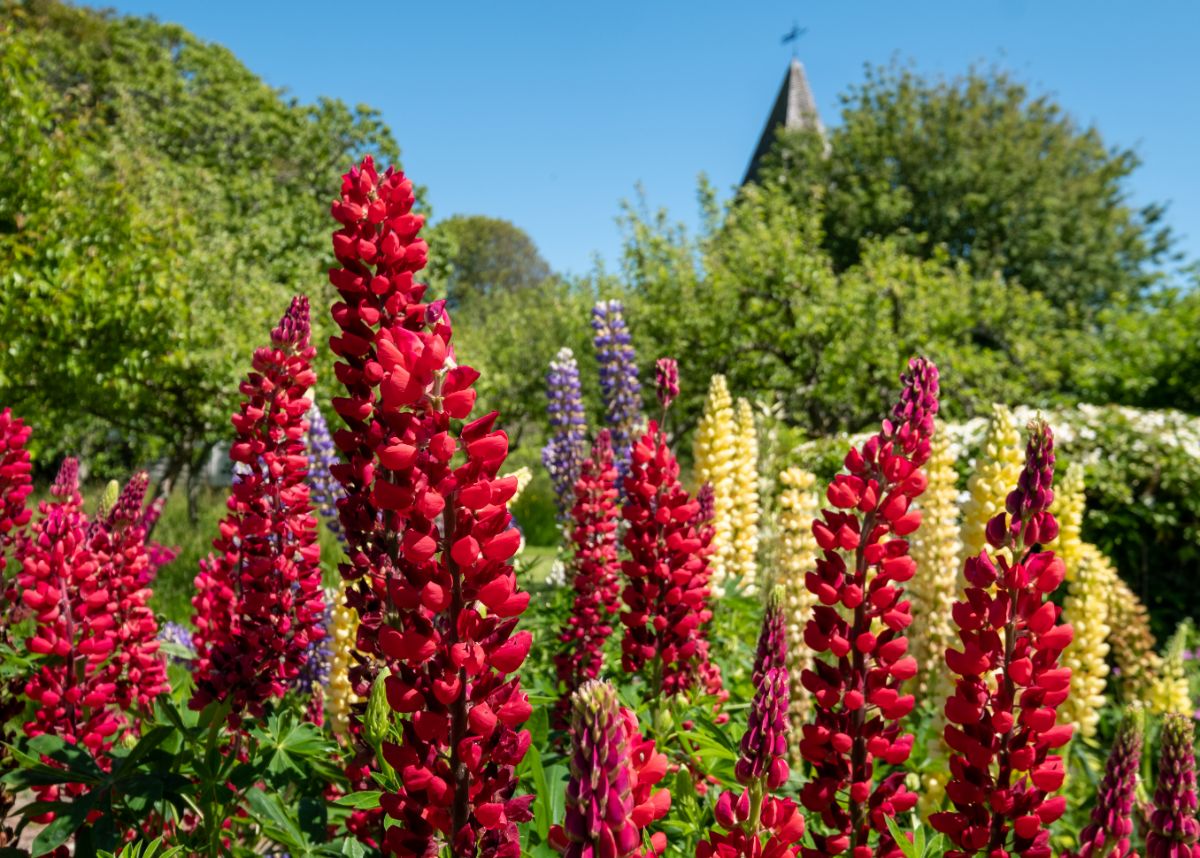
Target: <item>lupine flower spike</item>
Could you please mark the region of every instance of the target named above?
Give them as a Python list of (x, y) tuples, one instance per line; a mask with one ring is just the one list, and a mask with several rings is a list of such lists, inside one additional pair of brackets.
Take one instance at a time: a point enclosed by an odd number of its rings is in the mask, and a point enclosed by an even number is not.
[(735, 486), (737, 428), (732, 401), (724, 376), (715, 374), (711, 380), (702, 416), (696, 430), (694, 445), (695, 478), (698, 484), (707, 483), (712, 486), (714, 507), (711, 523), (713, 531), (710, 565), (714, 598), (723, 595), (725, 582), (731, 575), (734, 530), (733, 517)]
[(773, 793), (787, 781), (789, 774), (787, 760), (788, 691), (786, 627), (778, 593), (773, 593), (768, 602), (753, 670), (753, 679), (756, 689), (734, 773), (743, 788), (740, 794), (732, 790), (724, 792), (717, 801), (715, 818), (722, 831), (714, 831), (697, 847), (698, 858), (745, 856), (793, 856), (804, 833), (804, 819), (793, 799), (778, 799)]
[(665, 413), (680, 392), (678, 366), (676, 360), (672, 358), (661, 358), (656, 363), (656, 394), (661, 407)]
[(6, 408), (0, 414), (0, 588), (3, 588), (3, 575), (6, 565), (6, 556), (14, 540), (15, 533), (29, 522), (32, 512), (26, 505), (26, 500), (33, 489), (29, 452), (24, 448), (32, 432), (21, 419), (13, 417), (11, 410)]
[(1091, 823), (1081, 831), (1077, 858), (1125, 858), (1131, 854), (1131, 838), (1133, 831), (1132, 813), (1135, 799), (1142, 748), (1142, 714), (1136, 711), (1121, 724), (1108, 758), (1105, 775), (1098, 789), (1096, 804), (1091, 815)]
[(342, 489), (332, 474), (332, 468), (339, 460), (325, 417), (315, 402), (308, 412), (309, 427), (307, 437), (307, 451), (309, 459), (308, 477), (313, 505), (330, 532), (336, 535), (339, 541), (344, 541), (338, 520), (337, 503), (342, 494)]
[(214, 700), (231, 700), (231, 720), (244, 710), (259, 716), (267, 699), (282, 696), (308, 659), (310, 644), (323, 635), (324, 596), (321, 588), (316, 523), (309, 502), (305, 438), (310, 401), (306, 394), (315, 381), (307, 299), (297, 296), (271, 335), (271, 345), (255, 352), (252, 370), (240, 387), (245, 399), (232, 421), (237, 434), (229, 455), (242, 472), (231, 492), (213, 554), (202, 562), (193, 600), (196, 649), (194, 707), (199, 708)]
[[(903, 764), (911, 752), (913, 735), (901, 733), (901, 722), (914, 707), (914, 697), (901, 689), (918, 671), (903, 633), (911, 622), (910, 603), (903, 598), (905, 584), (916, 572), (906, 538), (917, 529), (922, 518), (910, 505), (927, 485), (921, 468), (928, 459), (938, 401), (938, 370), (924, 358), (914, 358), (902, 378), (903, 392), (880, 432), (845, 456), (846, 473), (837, 475), (825, 494), (831, 506), (812, 526), (822, 554), (806, 583), (819, 602), (805, 631), (805, 643), (819, 654), (830, 653), (829, 660), (817, 658), (801, 679), (816, 703), (815, 723), (805, 726), (800, 752), (813, 767), (813, 776), (801, 793), (804, 806), (820, 816), (827, 832), (813, 835), (815, 847), (805, 855), (837, 855), (850, 849), (855, 858), (899, 854), (885, 819), (912, 809), (918, 797), (904, 788), (902, 771), (875, 777), (878, 768)], [(871, 846), (872, 831), (878, 834), (877, 845)]]
[(750, 595), (758, 591), (757, 566), (760, 508), (758, 490), (758, 443), (753, 411), (748, 399), (738, 399), (735, 419), (736, 435), (735, 464), (733, 483), (734, 496), (731, 514), (733, 530), (729, 573), (739, 592)]
[(571, 754), (564, 826), (552, 828), (550, 840), (566, 858), (624, 858), (635, 855), (644, 858), (662, 854), (667, 844), (665, 834), (655, 833), (646, 844), (645, 828), (668, 813), (671, 796), (667, 789), (653, 790), (667, 772), (667, 758), (655, 750), (654, 741), (642, 738), (635, 715), (620, 706), (614, 688), (605, 681), (588, 680), (571, 697)]
[(630, 449), (642, 420), (641, 387), (638, 377), (636, 355), (624, 317), (624, 305), (618, 300), (599, 301), (593, 309), (594, 344), (599, 368), (601, 392), (618, 472), (621, 477), (626, 473), (630, 456)]
[(1031, 423), (1025, 466), (1004, 507), (986, 526), (987, 539), (996, 559), (986, 550), (966, 561), (966, 596), (953, 607), (961, 645), (946, 652), (946, 664), (957, 677), (955, 694), (946, 700), (944, 740), (952, 750), (951, 779), (945, 790), (955, 809), (930, 815), (931, 826), (947, 835), (956, 848), (947, 855), (1015, 853), (1030, 858), (1050, 858), (1048, 826), (1063, 814), (1066, 804), (1062, 796), (1050, 797), (1064, 783), (1063, 757), (1051, 752), (1071, 740), (1072, 726), (1056, 724), (1057, 711), (1069, 694), (1070, 671), (1058, 663), (1073, 634), (1071, 626), (1058, 622), (1061, 611), (1049, 598), (1066, 576), (1064, 564), (1053, 552), (1036, 550), (1039, 544), (1053, 541), (1059, 528), (1049, 509), (1053, 501), (1054, 449), (1050, 428), (1041, 420)]
[(389, 673), (380, 680), (399, 742), (382, 741), (381, 752), (401, 782), (380, 798), (384, 813), (397, 823), (386, 828), (383, 850), (400, 856), (427, 856), (447, 847), (456, 856), (519, 854), (518, 823), (530, 820), (531, 795), (516, 797), (516, 769), (530, 743), (530, 733), (519, 729), (532, 710), (515, 674), (527, 655), (532, 635), (515, 629), (530, 596), (519, 590), (510, 560), (521, 542), (506, 505), (517, 489), (517, 478), (497, 476), (508, 452), (507, 434), (495, 428), (495, 412), (470, 421), (478, 372), (457, 362), (451, 345), (452, 325), (443, 301), (424, 302), (425, 287), (413, 278), (427, 258), (411, 182), (393, 168), (380, 175), (369, 157), (343, 177), (341, 196), (331, 210), (342, 226), (332, 237), (338, 265), (329, 275), (342, 298), (331, 310), (341, 333), (331, 339), (337, 376), (347, 391), (332, 404), (347, 426), (333, 435), (345, 461), (333, 470), (347, 494), (338, 504), (349, 558), (340, 571), (350, 582), (346, 599), (360, 619), (356, 644), (365, 661), (350, 671), (355, 692), (364, 697), (380, 667)]
[(587, 428), (580, 385), (579, 371), (573, 352), (568, 348), (562, 348), (550, 363), (546, 379), (547, 384), (548, 412), (551, 436), (542, 451), (542, 462), (550, 473), (560, 520), (565, 519), (574, 501), (573, 491), (586, 451)]
[(1011, 410), (1004, 405), (995, 403), (975, 469), (967, 483), (968, 499), (963, 508), (961, 535), (964, 559), (977, 556), (986, 546), (986, 525), (1004, 506), (1006, 496), (1019, 477), (1023, 463), (1022, 447), (1018, 424)]
[(812, 533), (812, 523), (819, 513), (815, 475), (800, 468), (788, 468), (778, 476), (781, 487), (778, 504), (777, 525), (780, 546), (777, 563), (777, 575), (783, 590), (782, 608), (786, 619), (788, 638), (787, 650), (789, 670), (790, 724), (789, 738), (791, 763), (799, 767), (802, 761), (799, 746), (803, 725), (808, 722), (811, 712), (810, 694), (801, 684), (802, 672), (811, 668), (812, 652), (804, 642), (804, 631), (817, 598), (807, 589), (805, 575), (815, 567), (818, 548)]
[(1189, 715), (1173, 713), (1166, 716), (1160, 738), (1161, 746), (1158, 774), (1154, 796), (1154, 808), (1146, 837), (1146, 858), (1200, 858), (1200, 821), (1197, 817), (1198, 806), (1193, 721)]
[(651, 696), (685, 693), (701, 682), (712, 684), (704, 627), (713, 616), (708, 606), (709, 590), (708, 556), (712, 530), (699, 520), (699, 502), (688, 495), (679, 482), (679, 465), (656, 421), (651, 421), (647, 430), (632, 449), (629, 474), (625, 479), (625, 503), (621, 511), (627, 526), (623, 541), (630, 558), (621, 564), (628, 583), (622, 595), (627, 609), (620, 615), (626, 629), (622, 642), (622, 668), (628, 672), (644, 674)]
[(571, 535), (575, 547), (572, 610), (566, 626), (559, 635), (561, 648), (555, 659), (562, 694), (557, 710), (559, 726), (566, 726), (571, 695), (585, 680), (598, 678), (603, 666), (603, 644), (613, 633), (612, 622), (619, 606), (619, 569), (617, 534), (619, 512), (617, 506), (616, 473), (608, 430), (600, 430), (590, 456), (583, 464), (581, 475), (575, 486), (575, 503), (572, 509), (573, 530)]

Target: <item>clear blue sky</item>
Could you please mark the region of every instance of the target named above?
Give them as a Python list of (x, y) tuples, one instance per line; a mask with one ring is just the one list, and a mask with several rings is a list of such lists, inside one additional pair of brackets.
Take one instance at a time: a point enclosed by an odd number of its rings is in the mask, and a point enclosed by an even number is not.
[(1145, 161), (1131, 185), (1134, 202), (1169, 201), (1168, 218), (1189, 258), (1200, 257), (1200, 6), (1181, 0), (1119, 3), (1097, 0), (930, 2), (684, 2), (611, 0), (605, 4), (558, 2), (315, 3), (302, 0), (117, 0), (117, 9), (180, 23), (203, 38), (223, 43), (261, 77), (307, 101), (324, 94), (379, 107), (402, 147), (404, 169), (427, 189), (436, 218), (465, 212), (507, 218), (527, 230), (555, 269), (580, 273), (589, 269), (595, 253), (612, 263), (619, 257), (618, 205), (642, 183), (651, 206), (666, 206), (676, 218), (694, 224), (696, 177), (704, 171), (723, 192), (740, 180), (791, 55), (779, 38), (796, 22), (809, 29), (798, 47), (826, 124), (837, 124), (837, 95), (862, 78), (863, 64), (913, 59), (919, 71), (953, 76), (975, 62), (1002, 64), (1042, 91), (1050, 91), (1081, 123), (1097, 125), (1109, 145), (1132, 146)]

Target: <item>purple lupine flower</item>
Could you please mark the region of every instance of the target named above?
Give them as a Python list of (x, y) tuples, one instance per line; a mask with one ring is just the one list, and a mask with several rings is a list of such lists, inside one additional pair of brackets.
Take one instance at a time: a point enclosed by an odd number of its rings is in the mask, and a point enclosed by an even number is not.
[(1161, 748), (1159, 770), (1154, 799), (1155, 809), (1150, 818), (1146, 841), (1146, 858), (1200, 858), (1200, 823), (1197, 819), (1197, 790), (1192, 719), (1182, 714), (1168, 714), (1165, 720), (1161, 736)]
[(1091, 815), (1091, 823), (1081, 831), (1078, 858), (1125, 858), (1131, 851), (1132, 818), (1142, 747), (1142, 726), (1139, 718), (1129, 716), (1120, 727), (1107, 762), (1105, 775), (1099, 787), (1096, 804)]
[(746, 788), (757, 782), (771, 792), (785, 783), (790, 773), (786, 760), (789, 699), (789, 680), (786, 663), (786, 630), (778, 592), (773, 592), (769, 599), (760, 633), (753, 674), (756, 690), (749, 714), (747, 729), (741, 740), (741, 756), (735, 766), (735, 776)]
[(546, 378), (549, 419), (552, 435), (542, 451), (542, 460), (552, 479), (559, 519), (564, 520), (568, 514), (574, 499), (574, 485), (579, 476), (581, 465), (586, 455), (587, 429), (582, 399), (578, 366), (571, 348), (562, 348), (550, 363)]
[(623, 304), (616, 300), (598, 302), (593, 309), (594, 344), (597, 354), (601, 390), (606, 412), (606, 419), (612, 432), (613, 448), (619, 476), (623, 477), (627, 470), (631, 447), (642, 415), (641, 388), (637, 373), (636, 356), (623, 315)]
[(324, 689), (328, 686), (333, 655), (332, 646), (332, 616), (333, 604), (336, 599), (336, 592), (327, 589), (322, 623), (325, 633), (321, 638), (309, 642), (306, 658), (297, 675), (291, 682), (291, 687), (303, 697), (309, 697), (307, 712), (308, 719), (318, 725), (324, 724)]
[(187, 651), (186, 655), (171, 653), (167, 655), (169, 663), (180, 665), (188, 665), (195, 654), (191, 630), (186, 626), (170, 621), (165, 621), (160, 628), (158, 638), (164, 643), (173, 645)]
[(680, 394), (678, 364), (674, 358), (660, 358), (656, 363), (656, 393), (661, 406), (665, 411)]
[(344, 542), (339, 520), (337, 501), (345, 493), (340, 483), (332, 475), (331, 468), (340, 461), (326, 421), (315, 401), (307, 414), (309, 425), (307, 440), (309, 467), (307, 479), (311, 489), (311, 501), (330, 531), (336, 535), (340, 541)]

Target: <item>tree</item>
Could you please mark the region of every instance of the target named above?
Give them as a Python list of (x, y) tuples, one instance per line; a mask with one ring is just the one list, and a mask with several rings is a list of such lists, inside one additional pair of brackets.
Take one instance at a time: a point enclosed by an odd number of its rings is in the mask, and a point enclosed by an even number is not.
[(445, 295), (451, 307), (462, 307), (484, 298), (538, 287), (551, 276), (552, 271), (527, 233), (507, 220), (476, 215), (456, 215), (436, 224), (435, 231), (450, 253), (446, 263)]
[[(370, 151), (388, 163), (399, 157), (395, 142), (375, 111), (327, 99), (305, 106), (263, 83), (221, 46), (204, 43), (177, 26), (70, 6), (51, 0), (0, 0), (0, 70), (7, 85), (0, 95), (0, 259), (0, 398), (54, 430), (62, 447), (103, 447), (115, 431), (142, 461), (165, 452), (172, 472), (201, 463), (214, 441), (226, 436), (239, 378), (257, 342), (297, 291), (307, 293), (321, 306), (333, 299), (324, 271), (328, 257), (329, 201), (336, 196), (342, 166)], [(331, 326), (324, 314), (316, 314), (314, 335), (320, 339)], [(328, 357), (317, 369), (325, 386), (333, 382)]]
[(867, 70), (866, 80), (843, 96), (842, 123), (830, 133), (827, 147), (810, 132), (783, 132), (761, 172), (762, 181), (786, 186), (798, 202), (821, 201), (823, 242), (837, 271), (844, 271), (864, 259), (863, 240), (894, 237), (900, 250), (927, 260), (942, 251), (980, 277), (1000, 276), (1073, 311), (1091, 314), (1113, 301), (1137, 298), (1160, 276), (1154, 265), (1170, 256), (1171, 236), (1161, 221), (1163, 207), (1153, 204), (1137, 210), (1129, 202), (1128, 178), (1141, 163), (1133, 150), (1108, 148), (1095, 128), (1081, 128), (1047, 95), (1036, 96), (1006, 73), (973, 71), (952, 81), (922, 79), (909, 69), (896, 67)]

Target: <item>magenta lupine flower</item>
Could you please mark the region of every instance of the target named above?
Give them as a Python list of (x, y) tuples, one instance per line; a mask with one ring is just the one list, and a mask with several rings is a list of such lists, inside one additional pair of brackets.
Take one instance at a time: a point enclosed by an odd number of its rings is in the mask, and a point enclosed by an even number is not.
[(653, 741), (644, 739), (638, 731), (636, 718), (620, 706), (615, 690), (608, 682), (589, 680), (572, 696), (572, 749), (564, 826), (551, 832), (551, 840), (566, 858), (622, 858), (660, 854), (666, 846), (665, 836), (657, 835), (645, 849), (643, 829), (669, 812), (670, 791), (652, 789), (666, 775), (667, 757), (655, 750)]
[(1129, 717), (1120, 728), (1107, 761), (1105, 775), (1099, 787), (1096, 804), (1091, 814), (1091, 822), (1080, 834), (1079, 858), (1125, 858), (1131, 853), (1132, 816), (1142, 749), (1142, 731), (1140, 719)]
[(747, 729), (741, 740), (741, 756), (735, 766), (735, 773), (740, 783), (748, 787), (757, 782), (763, 784), (769, 792), (779, 787), (788, 779), (789, 769), (786, 761), (789, 696), (789, 682), (787, 667), (786, 629), (777, 594), (772, 593), (764, 615), (752, 676), (756, 690), (750, 712)]
[(813, 776), (801, 792), (803, 805), (821, 818), (827, 833), (813, 833), (815, 849), (805, 849), (806, 856), (837, 855), (850, 849), (854, 857), (899, 855), (885, 819), (913, 808), (918, 797), (904, 788), (902, 772), (884, 769), (904, 763), (910, 754), (914, 736), (903, 732), (904, 720), (914, 707), (915, 699), (903, 686), (918, 670), (903, 633), (912, 620), (910, 601), (904, 598), (904, 584), (917, 571), (906, 538), (918, 528), (921, 514), (910, 505), (926, 488), (922, 467), (928, 459), (938, 401), (938, 370), (924, 358), (914, 358), (902, 378), (902, 394), (878, 433), (844, 457), (846, 472), (837, 475), (825, 494), (830, 505), (814, 523), (812, 531), (822, 553), (805, 584), (818, 600), (804, 633), (804, 642), (820, 656), (802, 674), (802, 683), (815, 699), (814, 724), (805, 725), (799, 751), (813, 767)]
[(587, 427), (581, 392), (578, 366), (570, 348), (562, 348), (550, 363), (546, 379), (549, 417), (551, 436), (542, 451), (542, 462), (550, 473), (560, 520), (565, 519), (574, 501), (574, 489), (586, 451)]
[(661, 358), (656, 363), (656, 389), (657, 397), (663, 409), (667, 409), (680, 393), (678, 365), (674, 358)]
[(0, 414), (0, 575), (4, 571), (6, 564), (5, 553), (14, 538), (14, 531), (24, 527), (30, 520), (32, 512), (26, 505), (26, 500), (32, 491), (31, 465), (29, 454), (25, 447), (32, 431), (21, 419), (13, 417), (11, 410), (6, 408)]
[(696, 496), (698, 507), (697, 516), (693, 524), (700, 526), (711, 523), (715, 516), (715, 492), (711, 483), (705, 482), (700, 487)]
[(1154, 807), (1146, 839), (1146, 858), (1200, 858), (1200, 823), (1197, 819), (1197, 790), (1193, 723), (1186, 714), (1168, 714), (1163, 725), (1158, 777), (1154, 798)]
[(597, 302), (593, 310), (594, 343), (598, 359), (601, 390), (608, 424), (612, 432), (612, 442), (619, 475), (623, 477), (627, 471), (630, 453), (642, 415), (641, 390), (637, 369), (636, 356), (624, 318), (624, 308), (622, 302), (615, 300)]
[(571, 510), (574, 527), (570, 535), (575, 546), (572, 611), (566, 626), (558, 635), (562, 646), (555, 658), (556, 670), (563, 692), (555, 712), (560, 725), (564, 727), (569, 714), (571, 694), (586, 680), (598, 677), (603, 667), (603, 644), (613, 632), (612, 618), (619, 609), (620, 583), (617, 535), (619, 516), (617, 505), (616, 474), (608, 430), (601, 431), (575, 485), (575, 503)]
[(1069, 743), (1073, 725), (1057, 723), (1057, 709), (1068, 697), (1070, 670), (1059, 665), (1059, 658), (1074, 634), (1071, 625), (1060, 623), (1061, 610), (1049, 598), (1063, 580), (1066, 567), (1052, 552), (1037, 550), (1041, 542), (1053, 540), (1059, 527), (1050, 511), (1054, 462), (1053, 437), (1048, 426), (1040, 420), (1031, 424), (1025, 464), (1016, 489), (1006, 498), (1006, 508), (987, 524), (987, 537), (996, 557), (985, 550), (966, 560), (964, 598), (953, 606), (962, 649), (947, 649), (946, 665), (957, 677), (954, 694), (946, 700), (944, 740), (954, 752), (950, 761), (952, 777), (945, 790), (955, 809), (930, 815), (930, 825), (956, 844), (955, 855), (981, 852), (1018, 854), (1027, 858), (1050, 858), (1049, 826), (1065, 812), (1066, 797), (1051, 795), (1061, 787), (1065, 776), (1063, 758), (1052, 751)]

